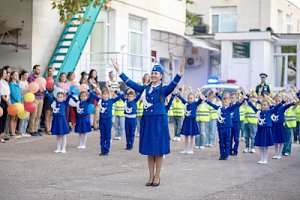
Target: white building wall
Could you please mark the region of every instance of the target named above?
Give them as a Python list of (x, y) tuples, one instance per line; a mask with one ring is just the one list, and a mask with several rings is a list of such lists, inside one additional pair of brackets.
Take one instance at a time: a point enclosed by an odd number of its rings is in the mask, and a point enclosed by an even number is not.
[(51, 5), (52, 1), (48, 0), (47, 1), (43, 0), (33, 0), (33, 11), (32, 42), (32, 65), (38, 64), (41, 65), (44, 70), (48, 67), (48, 64), (57, 44), (59, 40), (64, 27), (64, 24), (59, 23), (59, 18), (57, 10), (53, 10)]
[[(5, 21), (4, 25), (5, 27), (1, 27), (1, 29), (7, 27), (16, 28), (22, 28), (19, 32), (18, 41), (19, 44), (24, 44), (29, 45), (29, 50), (26, 50), (18, 48), (18, 50), (16, 53), (16, 47), (5, 45), (0, 45), (0, 67), (7, 65), (12, 67), (17, 70), (22, 69), (30, 70), (32, 65), (31, 58), (31, 52), (32, 48), (31, 44), (32, 38), (31, 31), (32, 33), (32, 0), (22, 0), (24, 1), (16, 0), (1, 0), (0, 5), (0, 22)], [(8, 36), (4, 41), (9, 42), (14, 42), (7, 40)]]
[[(293, 33), (300, 33), (300, 8), (291, 3), (289, 0), (230, 0), (211, 0), (207, 1), (199, 0), (195, 0), (193, 4), (188, 6), (188, 10), (198, 14), (203, 15), (204, 23), (208, 24), (211, 32), (211, 23), (212, 25), (211, 16), (211, 7), (220, 7), (237, 6), (237, 32), (248, 31), (251, 29), (258, 28), (264, 31), (268, 27), (272, 27), (275, 32), (283, 33), (287, 33), (287, 26), (286, 15), (291, 15), (291, 23), (293, 27)], [(283, 30), (278, 30), (278, 9), (283, 11), (283, 15), (282, 24)]]

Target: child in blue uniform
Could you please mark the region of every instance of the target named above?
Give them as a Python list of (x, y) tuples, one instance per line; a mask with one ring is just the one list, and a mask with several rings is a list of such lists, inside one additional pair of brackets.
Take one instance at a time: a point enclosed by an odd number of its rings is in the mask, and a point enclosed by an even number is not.
[(90, 95), (95, 99), (97, 100), (99, 105), (100, 105), (100, 118), (99, 122), (100, 134), (100, 140), (101, 152), (98, 156), (107, 156), (109, 152), (110, 148), (111, 135), (112, 121), (112, 107), (114, 103), (118, 101), (121, 97), (121, 95), (120, 95), (115, 98), (109, 98), (109, 90), (106, 88), (102, 90), (102, 96), (101, 98), (97, 96), (94, 92), (90, 91)]
[[(165, 98), (170, 94), (171, 94), (177, 85), (181, 78), (181, 75), (176, 75), (172, 82), (168, 85), (164, 86), (162, 84), (163, 72), (163, 68), (159, 65), (154, 65), (151, 74), (151, 83), (148, 85), (140, 85), (136, 83), (131, 80), (123, 73), (119, 75), (122, 80), (130, 87), (137, 92), (142, 94), (144, 108), (143, 115), (141, 120), (140, 133), (140, 141), (139, 152), (144, 155), (148, 155), (148, 164), (150, 176), (145, 186), (158, 186), (160, 183), (160, 173), (163, 161), (163, 155), (170, 153), (170, 139), (168, 125), (167, 115), (165, 105), (164, 106)], [(113, 64), (118, 74), (120, 68), (117, 63), (113, 60)], [(180, 67), (180, 73), (183, 74), (185, 65), (184, 61)]]
[(243, 95), (239, 101), (231, 105), (230, 106), (230, 102), (229, 97), (224, 95), (222, 98), (222, 106), (220, 106), (216, 105), (209, 101), (201, 94), (200, 93), (200, 98), (205, 101), (208, 105), (212, 106), (214, 109), (218, 111), (218, 123), (217, 123), (219, 138), (220, 153), (220, 157), (219, 160), (227, 160), (230, 150), (230, 139), (231, 139), (230, 135), (232, 126), (232, 122), (231, 113), (243, 103), (244, 99)]
[(136, 96), (135, 92), (133, 90), (129, 90), (126, 95), (128, 97), (127, 98), (122, 94), (117, 93), (121, 96), (121, 98), (125, 103), (125, 107), (124, 111), (125, 117), (125, 126), (126, 144), (126, 150), (132, 150), (134, 141), (136, 125), (137, 104), (137, 101), (140, 99), (141, 95), (142, 94), (140, 94)]
[(66, 145), (67, 141), (66, 139), (66, 135), (70, 133), (68, 122), (67, 123), (65, 112), (66, 114), (66, 107), (68, 104), (71, 97), (69, 94), (66, 100), (64, 100), (65, 94), (62, 92), (58, 92), (57, 95), (56, 100), (54, 100), (47, 90), (44, 90), (45, 93), (49, 100), (50, 100), (52, 109), (53, 109), (53, 115), (51, 131), (52, 135), (56, 135), (57, 137), (56, 141), (57, 143), (57, 149), (53, 152), (58, 153), (66, 153)]
[(252, 103), (248, 98), (247, 102), (250, 107), (257, 113), (258, 119), (258, 127), (257, 132), (255, 138), (254, 145), (260, 147), (260, 156), (261, 158), (259, 162), (258, 160), (258, 164), (267, 164), (268, 152), (268, 147), (273, 145), (274, 144), (273, 140), (272, 131), (272, 124), (271, 115), (277, 111), (282, 105), (282, 103), (280, 103), (271, 109), (268, 101), (264, 99), (261, 102), (261, 110), (258, 110)]
[(91, 95), (88, 95), (88, 92), (84, 91), (79, 94), (79, 100), (72, 96), (71, 97), (76, 103), (77, 118), (76, 119), (75, 132), (79, 134), (79, 146), (76, 148), (82, 149), (86, 149), (87, 135), (86, 133), (91, 132), (91, 126), (88, 110), (90, 104), (92, 104), (92, 99)]
[(200, 105), (202, 101), (203, 100), (199, 98), (199, 100), (195, 102), (195, 97), (193, 93), (189, 93), (188, 96), (188, 101), (187, 101), (178, 94), (178, 98), (181, 100), (184, 105), (185, 116), (182, 127), (181, 131), (181, 135), (185, 135), (185, 150), (184, 150), (179, 153), (193, 154), (193, 150), (194, 138), (197, 135), (199, 135), (199, 131), (198, 126), (196, 120), (196, 113), (198, 105)]
[[(294, 105), (294, 103), (291, 103), (287, 104), (278, 108), (278, 110), (271, 115), (272, 123), (272, 133), (274, 144), (275, 154), (273, 157), (273, 159), (281, 159), (281, 153), (283, 149), (283, 144), (287, 141), (286, 136), (284, 128), (285, 117), (284, 114), (285, 112), (289, 107)], [(276, 105), (280, 104), (282, 101), (282, 97), (277, 95), (275, 101)]]

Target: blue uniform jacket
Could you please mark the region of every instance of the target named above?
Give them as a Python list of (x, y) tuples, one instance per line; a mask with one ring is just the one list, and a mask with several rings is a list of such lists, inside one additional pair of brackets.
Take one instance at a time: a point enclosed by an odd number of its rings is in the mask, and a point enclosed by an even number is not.
[[(243, 103), (245, 100), (239, 105), (239, 106), (235, 108), (231, 114), (232, 120), (232, 122), (240, 122), (240, 113), (239, 108)], [(216, 93), (216, 96), (220, 99), (222, 100), (222, 96), (218, 93)], [(231, 105), (236, 104), (234, 103), (238, 103), (236, 102), (231, 104)]]
[(218, 110), (218, 120), (217, 124), (218, 128), (227, 128), (232, 127), (233, 123), (232, 122), (231, 114), (234, 110), (235, 109), (239, 107), (243, 103), (237, 102), (234, 104), (227, 107), (219, 106), (214, 104), (208, 100), (206, 100), (206, 103), (211, 106), (216, 110)]
[[(128, 86), (134, 90), (138, 93), (141, 93), (143, 97), (143, 104), (144, 106), (143, 115), (166, 115), (167, 113), (165, 107), (165, 98), (170, 94), (171, 94), (177, 85), (181, 78), (182, 77), (177, 74), (173, 80), (169, 85), (163, 86), (162, 87), (162, 83), (154, 88), (153, 89), (151, 93), (149, 93), (150, 88), (152, 84), (148, 85), (140, 85), (136, 83), (131, 80), (123, 73), (119, 76), (125, 83)], [(160, 100), (160, 96), (162, 97), (161, 102)], [(145, 95), (142, 94), (145, 93)]]
[(66, 100), (62, 102), (58, 102), (58, 101), (53, 99), (49, 92), (46, 90), (44, 91), (50, 102), (51, 102), (51, 106), (53, 110), (53, 117), (56, 116), (65, 116), (66, 114), (66, 107), (68, 104), (72, 95), (68, 95), (68, 96)]
[[(284, 105), (278, 108), (278, 110), (271, 115), (272, 123), (275, 124), (281, 124), (285, 122), (285, 118), (284, 114), (287, 109), (291, 106), (295, 105), (295, 103), (289, 103), (291, 104)], [(270, 108), (272, 108), (275, 106), (270, 106)], [(282, 103), (284, 103), (283, 101)]]
[(178, 97), (182, 102), (184, 104), (185, 116), (185, 117), (192, 118), (196, 118), (197, 107), (201, 104), (202, 100), (203, 99), (199, 99), (199, 100), (195, 102), (189, 103), (182, 97), (180, 96), (182, 95), (178, 95)]
[(272, 127), (272, 123), (271, 116), (273, 113), (277, 112), (277, 111), (283, 104), (281, 103), (267, 110), (261, 111), (263, 110), (258, 110), (252, 103), (250, 100), (247, 100), (248, 105), (257, 113), (259, 114), (258, 121), (258, 127)]
[(168, 112), (172, 105), (175, 97), (176, 96), (172, 94), (172, 95), (167, 105), (165, 106), (166, 112)]
[(113, 103), (117, 102), (121, 97), (121, 95), (119, 95), (115, 98), (109, 98), (106, 100), (103, 99), (97, 96), (94, 92), (90, 92), (90, 95), (100, 103), (100, 119), (104, 119), (111, 118), (112, 116), (112, 111)]
[(125, 103), (125, 105), (124, 114), (128, 115), (137, 114), (137, 101), (140, 99), (141, 95), (142, 94), (138, 94), (134, 100), (133, 101), (129, 101), (129, 100), (125, 98), (125, 94), (116, 93), (119, 95), (120, 95), (120, 97)]
[(23, 100), (22, 90), (21, 89), (19, 84), (18, 83), (10, 82), (9, 84), (11, 95), (10, 93), (10, 98), (11, 104), (18, 103), (18, 102), (22, 102)]
[(92, 103), (92, 99), (93, 99), (91, 95), (89, 95), (88, 99), (84, 101), (81, 101), (77, 99), (72, 95), (70, 95), (71, 97), (76, 103), (77, 104), (76, 111), (78, 117), (83, 116), (87, 116), (88, 114), (88, 108), (91, 103)]

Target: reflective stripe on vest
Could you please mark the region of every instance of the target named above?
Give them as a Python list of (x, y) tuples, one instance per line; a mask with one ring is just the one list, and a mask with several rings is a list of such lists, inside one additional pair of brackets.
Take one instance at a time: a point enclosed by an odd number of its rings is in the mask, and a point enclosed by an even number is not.
[(183, 117), (184, 115), (184, 105), (180, 100), (179, 102), (176, 98), (173, 103), (173, 116), (178, 116)]
[(244, 123), (247, 124), (256, 124), (258, 123), (258, 119), (255, 112), (254, 111), (248, 104), (245, 109), (245, 114)]
[(115, 111), (114, 116), (125, 116), (124, 112), (125, 106), (124, 102), (121, 100), (120, 100), (116, 102), (115, 105)]
[(295, 128), (296, 126), (296, 116), (295, 109), (292, 107), (290, 107), (285, 113), (285, 126), (287, 126), (289, 128)]
[(242, 107), (241, 105), (239, 109), (240, 115), (240, 121), (244, 121), (245, 117), (245, 108), (242, 104)]
[(300, 107), (299, 104), (296, 108), (296, 112), (295, 110), (296, 114), (296, 121), (299, 122), (300, 122)]
[(196, 121), (208, 122), (210, 121), (210, 117), (209, 106), (205, 103), (201, 103), (198, 107), (197, 112)]
[(142, 101), (138, 101), (137, 104), (137, 112), (136, 116), (140, 117), (141, 116), (143, 115), (143, 102)]

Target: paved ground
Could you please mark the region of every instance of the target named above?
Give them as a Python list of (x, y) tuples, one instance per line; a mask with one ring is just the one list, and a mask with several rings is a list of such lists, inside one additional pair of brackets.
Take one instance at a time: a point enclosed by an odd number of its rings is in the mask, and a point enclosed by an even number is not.
[(137, 142), (133, 151), (125, 151), (125, 141), (113, 141), (110, 155), (106, 157), (99, 157), (99, 132), (89, 134), (87, 150), (77, 150), (77, 135), (73, 133), (68, 136), (67, 154), (54, 154), (55, 144), (55, 137), (51, 136), (35, 137), (24, 139), (16, 139), (5, 144), (0, 144), (0, 200), (21, 199), (57, 199), (117, 199), (242, 199), (281, 199), (300, 199), (300, 147), (298, 143), (294, 145), (291, 157), (285, 157), (280, 160), (269, 159), (268, 165), (257, 165), (258, 154), (240, 154), (236, 157), (230, 157), (228, 161), (218, 161), (218, 147), (207, 148), (202, 150), (196, 149), (194, 155), (183, 155), (179, 153), (183, 147), (183, 142), (171, 142), (172, 153), (165, 158), (161, 178), (161, 186), (154, 188), (145, 186), (148, 176), (146, 157), (139, 155)]

